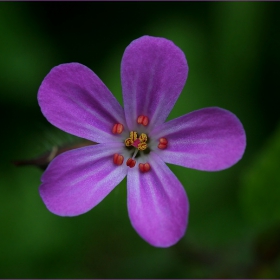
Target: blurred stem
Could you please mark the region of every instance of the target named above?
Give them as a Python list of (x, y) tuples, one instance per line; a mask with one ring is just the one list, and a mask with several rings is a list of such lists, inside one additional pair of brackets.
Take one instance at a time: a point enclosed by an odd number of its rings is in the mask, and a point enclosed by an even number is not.
[(43, 170), (45, 170), (48, 166), (51, 161), (57, 156), (62, 153), (70, 150), (92, 145), (98, 144), (96, 143), (91, 141), (85, 140), (82, 142), (68, 145), (60, 146), (62, 147), (57, 146), (53, 146), (52, 150), (49, 151), (35, 158), (30, 159), (26, 160), (21, 160), (15, 161), (12, 163), (16, 166), (22, 166), (31, 165), (36, 166)]

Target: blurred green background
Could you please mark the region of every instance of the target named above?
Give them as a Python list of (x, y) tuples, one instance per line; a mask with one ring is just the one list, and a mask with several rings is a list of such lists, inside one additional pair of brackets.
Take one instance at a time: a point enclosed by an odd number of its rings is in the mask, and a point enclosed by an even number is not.
[[(8, 3), (0, 2), (0, 101), (1, 127), (0, 194), (0, 278), (268, 278), (280, 278), (280, 159), (279, 76), (280, 54), (280, 3), (254, 2), (135, 2), (31, 3)], [(72, 137), (51, 126), (41, 114), (37, 101), (37, 91), (45, 75), (56, 65), (68, 62), (79, 62), (86, 65), (96, 73), (121, 102), (120, 63), (124, 49), (133, 40), (145, 34), (169, 38), (185, 52), (190, 69), (187, 83), (169, 119), (203, 107), (218, 106), (229, 110), (236, 114), (244, 125), (247, 135), (247, 148), (243, 159), (229, 170), (211, 173), (170, 166), (185, 187), (190, 201), (189, 225), (185, 237), (175, 245), (166, 249), (154, 248), (141, 239), (130, 225), (126, 205), (126, 182), (122, 182), (105, 200), (88, 213), (74, 218), (62, 218), (47, 211), (38, 193), (42, 171), (33, 166), (15, 167), (10, 162), (14, 160), (31, 158), (49, 150), (55, 145), (59, 145), (73, 141)]]

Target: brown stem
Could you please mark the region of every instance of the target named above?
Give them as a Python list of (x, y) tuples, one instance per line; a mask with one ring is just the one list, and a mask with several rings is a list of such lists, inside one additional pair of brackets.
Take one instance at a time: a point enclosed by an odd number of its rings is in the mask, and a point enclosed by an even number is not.
[(56, 146), (53, 146), (52, 150), (45, 153), (35, 158), (31, 159), (14, 161), (12, 163), (16, 166), (22, 166), (31, 165), (36, 166), (44, 170), (46, 169), (49, 164), (55, 157), (64, 152), (74, 149), (91, 145), (93, 145), (97, 144), (97, 143), (86, 140), (82, 142), (69, 145), (65, 145), (60, 147)]

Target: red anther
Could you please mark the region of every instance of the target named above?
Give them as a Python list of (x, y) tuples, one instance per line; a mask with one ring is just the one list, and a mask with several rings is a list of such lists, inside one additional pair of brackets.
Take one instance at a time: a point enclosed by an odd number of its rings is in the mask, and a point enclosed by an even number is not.
[(145, 172), (144, 169), (144, 164), (142, 163), (139, 164), (139, 169), (141, 172)]
[(160, 149), (166, 149), (167, 147), (167, 145), (160, 143), (158, 145), (159, 150)]
[(159, 141), (158, 148), (161, 149), (166, 149), (167, 148), (168, 140), (167, 139), (162, 137), (162, 138), (159, 139)]
[(139, 124), (143, 124), (141, 125), (147, 126), (149, 122), (149, 118), (147, 116), (141, 115), (140, 115), (137, 120), (138, 125)]
[(147, 126), (149, 122), (149, 120), (147, 116), (144, 116), (142, 123), (144, 126)]
[(139, 166), (140, 171), (144, 173), (144, 172), (148, 172), (150, 169), (150, 164), (148, 163), (142, 164), (144, 163), (140, 163)]
[(113, 161), (116, 165), (117, 162), (117, 159), (119, 155), (120, 154), (115, 153), (117, 154), (114, 154)]
[(116, 153), (117, 154), (114, 154), (113, 160), (114, 164), (118, 165), (122, 165), (123, 161), (124, 161), (124, 157), (123, 156)]
[(150, 169), (150, 167), (149, 163), (145, 163), (144, 166), (145, 173), (146, 171), (147, 173)]
[(137, 123), (140, 124), (142, 123), (144, 116), (142, 115), (140, 115), (137, 120)]
[(115, 124), (113, 127), (112, 131), (115, 135), (117, 132), (117, 128), (118, 124)]
[(115, 134), (121, 134), (123, 132), (124, 128), (124, 126), (122, 124), (118, 123), (116, 123), (113, 127), (112, 132)]
[(168, 140), (167, 139), (162, 137), (162, 138), (159, 139), (159, 141), (162, 145), (163, 144), (167, 145), (168, 144)]
[(126, 165), (130, 167), (131, 168), (132, 168), (136, 165), (136, 161), (131, 158), (129, 158), (126, 163)]

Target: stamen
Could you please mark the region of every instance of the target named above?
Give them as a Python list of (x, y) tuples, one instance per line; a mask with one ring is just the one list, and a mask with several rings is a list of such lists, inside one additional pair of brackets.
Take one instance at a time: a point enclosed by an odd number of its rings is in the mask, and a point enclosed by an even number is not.
[(167, 139), (162, 137), (162, 138), (159, 139), (159, 141), (158, 148), (161, 149), (166, 149), (167, 148), (168, 140)]
[(137, 132), (133, 131), (131, 131), (130, 134), (130, 139), (134, 142), (137, 138)]
[(143, 124), (141, 125), (147, 126), (149, 122), (149, 118), (147, 116), (141, 115), (140, 115), (137, 120), (138, 125), (139, 124)]
[(163, 144), (167, 144), (166, 145), (168, 144), (168, 140), (167, 139), (162, 137), (162, 138), (159, 139), (159, 142)]
[(112, 132), (115, 134), (121, 134), (123, 132), (124, 128), (124, 126), (122, 124), (118, 123), (116, 123), (113, 127)]
[(131, 168), (132, 168), (136, 165), (136, 161), (134, 159), (130, 158), (129, 158), (126, 163), (126, 165), (130, 167)]
[(165, 145), (160, 143), (159, 145), (158, 143), (158, 148), (161, 149), (166, 149), (168, 147)]
[(127, 147), (132, 146), (133, 146), (139, 150), (143, 150), (142, 151), (146, 150), (147, 146), (147, 143), (146, 143), (148, 139), (147, 135), (144, 133), (141, 134), (139, 138), (137, 138), (137, 132), (133, 131), (130, 132), (130, 137), (125, 140), (125, 144)]
[(147, 138), (148, 139), (146, 134), (142, 133), (139, 138), (140, 141), (143, 142), (147, 142)]
[(131, 138), (128, 138), (125, 140), (125, 144), (128, 148), (128, 146), (132, 146), (133, 144), (133, 142)]
[(122, 165), (123, 161), (124, 161), (124, 157), (121, 155), (116, 153), (115, 155), (114, 153), (113, 160), (114, 164), (118, 165)]
[(138, 149), (144, 151), (147, 147), (147, 143), (143, 142), (141, 143), (139, 143), (137, 147)]
[(142, 123), (144, 116), (142, 115), (140, 115), (137, 120), (137, 123), (140, 124)]
[(148, 163), (142, 164), (144, 163), (140, 163), (139, 166), (139, 170), (144, 173), (149, 171), (150, 169), (150, 164)]

